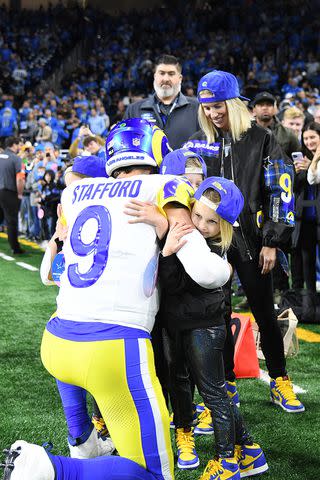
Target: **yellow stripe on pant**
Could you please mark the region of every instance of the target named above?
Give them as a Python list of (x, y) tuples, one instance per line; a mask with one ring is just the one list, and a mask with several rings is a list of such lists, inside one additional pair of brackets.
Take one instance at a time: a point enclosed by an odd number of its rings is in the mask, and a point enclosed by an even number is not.
[(160, 480), (170, 480), (174, 478), (173, 471), (173, 457), (170, 438), (169, 417), (159, 382), (156, 376), (152, 348), (150, 340), (145, 338), (133, 339), (120, 339), (89, 342), (77, 342), (63, 339), (52, 334), (45, 330), (41, 347), (41, 357), (44, 365), (51, 375), (63, 382), (83, 388), (94, 397), (105, 420), (113, 441), (120, 455), (136, 462), (153, 473)]

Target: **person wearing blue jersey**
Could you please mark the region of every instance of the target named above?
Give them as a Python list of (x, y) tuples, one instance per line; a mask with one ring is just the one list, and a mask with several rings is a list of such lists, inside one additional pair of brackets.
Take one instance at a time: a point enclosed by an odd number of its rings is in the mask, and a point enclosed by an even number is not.
[(13, 136), (17, 128), (16, 118), (13, 114), (10, 108), (4, 108), (0, 116), (0, 145), (4, 146), (5, 140), (9, 137)]
[[(64, 386), (60, 390), (67, 422), (76, 430), (70, 450), (72, 458), (53, 455), (40, 447), (20, 440), (13, 444), (7, 454), (5, 465), (5, 478), (31, 480), (114, 480), (118, 479), (169, 480), (173, 478), (173, 459), (169, 430), (169, 416), (155, 371), (150, 336), (158, 306), (158, 294), (156, 284), (157, 260), (159, 251), (156, 226), (129, 223), (123, 211), (128, 200), (133, 198), (157, 203), (163, 211), (169, 208), (168, 217), (173, 220), (177, 202), (189, 208), (193, 191), (190, 185), (176, 177), (152, 175), (168, 150), (168, 141), (161, 130), (140, 119), (131, 119), (117, 125), (108, 136), (106, 171), (110, 178), (87, 178), (74, 182), (66, 188), (62, 196), (62, 207), (68, 233), (63, 249), (65, 260), (65, 272), (61, 275), (56, 316), (48, 322), (42, 341), (41, 354), (45, 368)], [(192, 230), (184, 247), (183, 267), (200, 284), (208, 288), (218, 287), (228, 280), (230, 272), (227, 262), (211, 252), (200, 233)], [(85, 391), (90, 392), (97, 402), (120, 457), (79, 458), (80, 447), (88, 447), (90, 457), (100, 455), (86, 410)], [(193, 251), (197, 251), (197, 266), (193, 260)], [(168, 229), (165, 216), (162, 231)]]

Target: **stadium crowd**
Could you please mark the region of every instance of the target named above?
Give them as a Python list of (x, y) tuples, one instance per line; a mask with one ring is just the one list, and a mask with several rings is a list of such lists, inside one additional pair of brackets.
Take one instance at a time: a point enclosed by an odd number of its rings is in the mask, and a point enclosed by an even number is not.
[[(105, 163), (109, 180), (99, 198), (110, 189), (110, 209), (120, 189), (121, 180), (147, 169), (146, 175), (153, 173), (158, 159), (139, 164), (132, 163), (132, 151), (145, 154), (147, 148), (138, 135), (148, 136), (151, 146), (160, 131), (162, 136), (161, 158), (163, 174), (198, 175), (188, 179), (195, 188), (193, 209), (177, 193), (181, 185), (176, 182), (173, 194), (163, 191), (163, 203), (157, 198), (159, 210), (167, 213), (170, 229), (162, 251), (161, 280), (172, 286), (171, 269), (177, 275), (176, 265), (170, 263), (175, 253), (183, 265), (178, 272), (186, 296), (182, 300), (198, 310), (206, 288), (213, 290), (216, 325), (206, 311), (200, 328), (195, 323), (176, 331), (168, 326), (164, 340), (168, 347), (169, 380), (157, 362), (162, 360), (154, 340), (163, 341), (162, 332), (153, 332), (157, 373), (165, 396), (168, 387), (175, 425), (179, 469), (197, 468), (199, 462), (192, 433), (214, 434), (218, 458), (208, 465), (201, 479), (236, 479), (265, 472), (268, 467), (260, 446), (254, 443), (242, 424), (234, 372), (234, 348), (231, 331), (231, 287), (226, 259), (237, 272), (261, 333), (262, 345), (270, 378), (271, 401), (287, 412), (301, 413), (306, 409), (295, 394), (287, 373), (282, 339), (274, 307), (273, 284), (282, 293), (289, 288), (287, 262), (290, 253), (292, 286), (301, 290), (305, 283), (310, 305), (316, 296), (316, 256), (320, 215), (318, 184), (320, 180), (320, 68), (316, 18), (310, 21), (310, 3), (271, 1), (263, 10), (259, 2), (233, 1), (226, 6), (210, 6), (188, 11), (155, 9), (142, 16), (135, 12), (114, 18), (90, 10), (83, 21), (88, 32), (94, 28), (91, 54), (82, 60), (74, 72), (64, 78), (59, 91), (45, 90), (40, 80), (52, 71), (78, 37), (76, 26), (65, 36), (62, 7), (34, 14), (34, 25), (39, 28), (34, 46), (28, 28), (20, 38), (21, 26), (18, 18), (11, 31), (3, 33), (0, 54), (7, 67), (1, 78), (0, 159), (11, 161), (17, 174), (15, 198), (7, 196), (13, 181), (0, 165), (0, 207), (7, 224), (8, 238), (14, 254), (24, 253), (17, 241), (18, 232), (7, 212), (19, 209), (19, 232), (29, 239), (49, 245), (49, 273), (53, 245), (55, 255), (61, 242), (56, 229), (62, 221), (59, 207), (62, 191), (74, 181), (89, 177), (86, 194), (72, 185), (73, 201), (65, 195), (64, 202), (73, 230), (81, 230), (90, 216), (82, 219), (81, 200), (92, 200), (102, 185), (93, 176)], [(72, 349), (81, 354), (83, 345), (97, 339), (106, 341), (108, 354), (119, 353), (113, 338), (94, 330), (93, 336), (84, 329), (82, 342), (66, 323), (69, 313), (68, 294), (89, 296), (85, 287), (93, 285), (104, 272), (107, 256), (96, 277), (81, 273), (69, 264), (71, 290), (61, 287), (57, 317), (49, 321), (43, 342), (43, 363), (56, 378), (68, 425), (71, 460), (96, 456), (79, 449), (93, 440), (91, 422), (83, 411), (85, 401), (76, 388), (66, 385), (64, 365), (52, 362), (46, 354), (60, 349), (68, 362)], [(204, 237), (217, 262), (217, 276), (223, 257), (225, 278), (212, 280), (210, 288), (196, 281), (178, 243), (186, 233), (191, 234), (194, 226)], [(95, 422), (102, 423), (105, 415), (116, 444), (121, 450), (117, 468), (127, 468), (122, 457), (137, 458), (123, 444), (113, 423), (112, 411), (104, 401), (110, 393), (108, 388), (102, 393), (93, 381), (98, 403)], [(137, 470), (135, 478), (172, 478), (171, 449), (167, 444), (159, 454), (161, 467), (149, 464), (146, 471)], [(161, 242), (163, 222), (155, 214), (149, 219), (151, 205), (130, 199), (131, 215), (154, 227)], [(65, 458), (50, 455), (48, 479), (58, 475), (83, 467)], [(166, 302), (162, 304), (162, 315), (186, 318), (169, 287)], [(193, 430), (193, 380), (204, 400), (197, 427)], [(175, 219), (185, 216), (181, 232), (165, 207), (168, 195), (172, 200)], [(86, 257), (89, 244), (82, 242), (80, 232), (71, 249)], [(35, 53), (36, 70), (27, 68), (28, 47)], [(206, 190), (214, 190), (220, 177), (218, 208)], [(107, 229), (105, 213), (102, 206), (96, 216), (99, 227)], [(185, 156), (197, 163), (185, 165), (181, 172), (177, 166)], [(218, 255), (209, 240), (218, 236), (221, 241)], [(54, 17), (62, 29), (57, 35), (47, 34), (55, 23)], [(92, 471), (100, 472), (104, 463), (91, 462)], [(228, 240), (222, 222), (227, 221), (232, 232)], [(200, 353), (195, 346), (198, 340), (209, 347)], [(165, 423), (161, 396), (159, 426)], [(70, 214), (71, 208), (79, 209), (76, 220)], [(211, 227), (203, 228), (200, 213)], [(77, 321), (76, 306), (69, 320)], [(255, 458), (249, 468), (245, 462), (247, 458)], [(125, 324), (122, 336), (131, 335)], [(168, 139), (173, 149), (172, 154), (164, 141)], [(145, 180), (147, 185), (165, 180)], [(111, 308), (107, 299), (101, 310)], [(189, 221), (189, 206), (192, 211), (192, 228)], [(135, 329), (142, 330), (139, 322), (133, 322)], [(114, 218), (120, 214), (115, 206)], [(38, 80), (39, 88), (31, 88)], [(213, 226), (219, 224), (218, 234)]]

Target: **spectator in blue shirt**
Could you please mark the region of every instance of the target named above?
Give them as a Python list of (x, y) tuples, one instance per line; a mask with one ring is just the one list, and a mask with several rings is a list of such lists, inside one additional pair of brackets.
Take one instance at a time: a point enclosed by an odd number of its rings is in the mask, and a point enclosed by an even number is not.
[(106, 124), (104, 119), (103, 117), (98, 115), (96, 109), (92, 107), (90, 115), (88, 118), (88, 121), (89, 127), (91, 131), (94, 135), (98, 135), (100, 136), (104, 133), (106, 128)]
[(0, 143), (3, 145), (6, 138), (13, 136), (17, 127), (16, 121), (14, 116), (13, 116), (11, 111), (10, 108), (5, 108), (3, 112), (0, 117)]

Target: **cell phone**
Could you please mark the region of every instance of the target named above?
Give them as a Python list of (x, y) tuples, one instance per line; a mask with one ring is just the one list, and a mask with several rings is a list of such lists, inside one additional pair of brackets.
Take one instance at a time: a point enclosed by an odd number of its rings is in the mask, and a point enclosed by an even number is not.
[(291, 157), (292, 155), (292, 161), (293, 159), (294, 163), (298, 163), (302, 161), (303, 160), (303, 156), (302, 152), (292, 152)]

